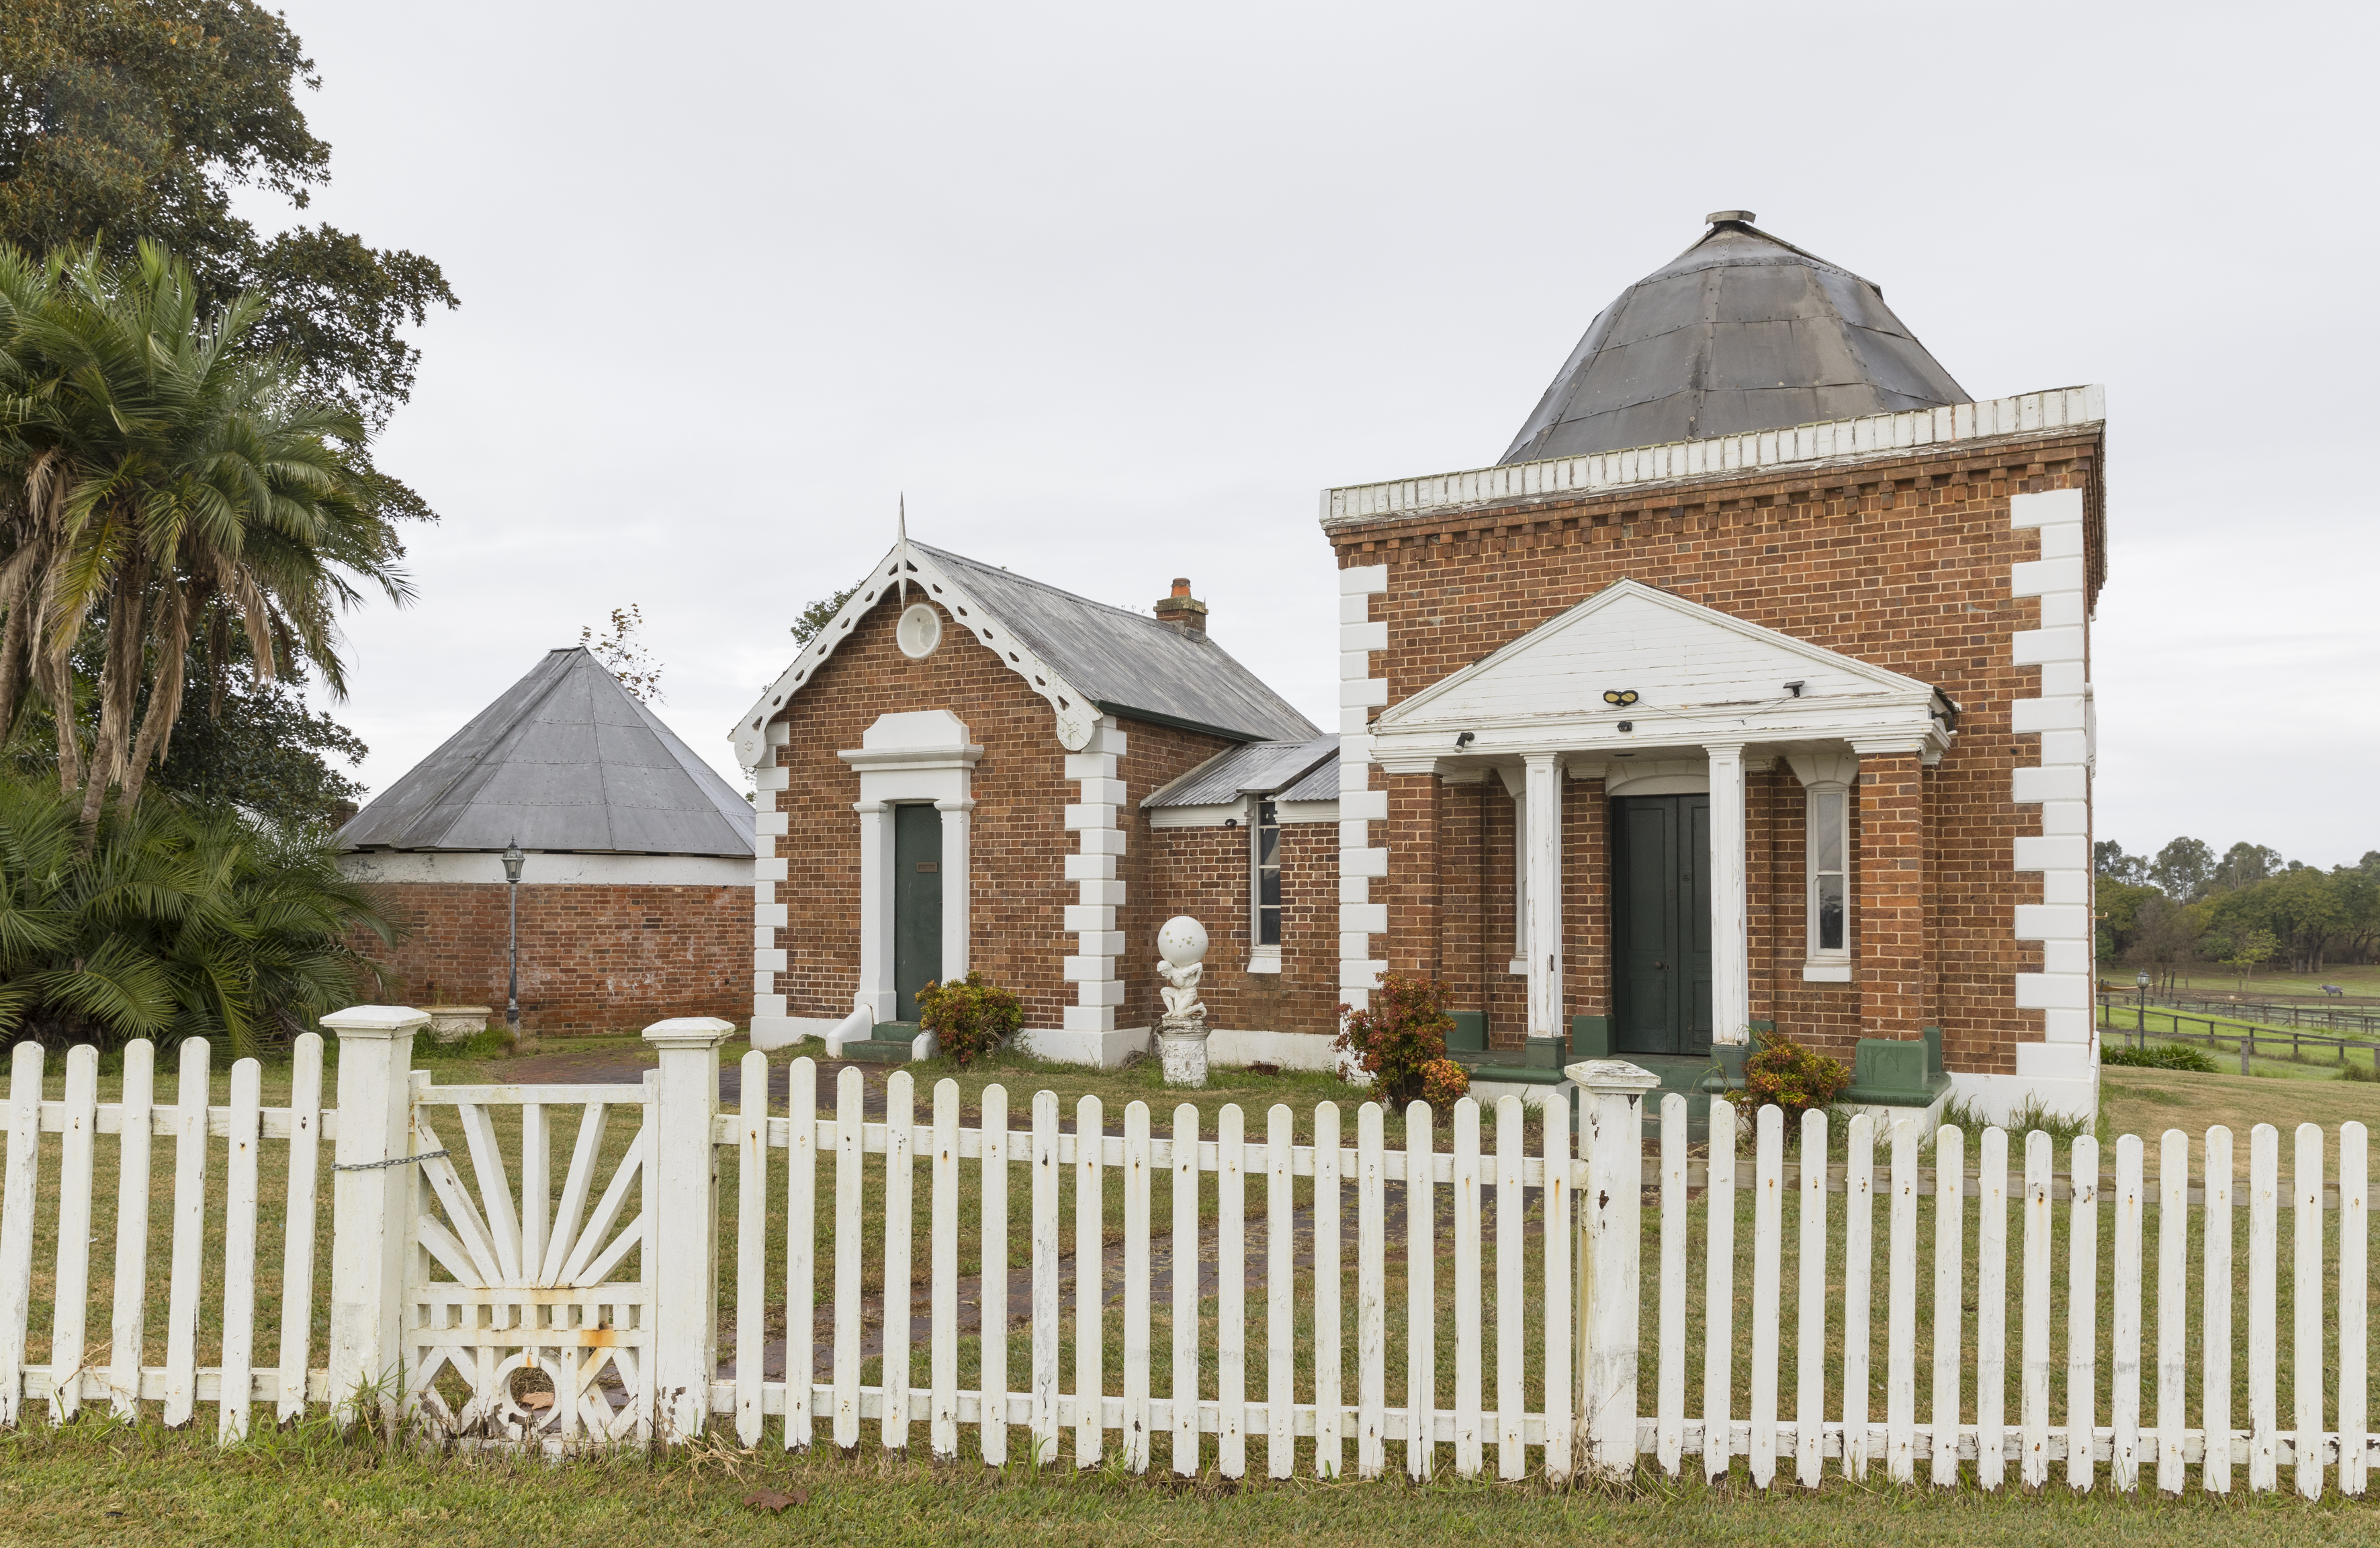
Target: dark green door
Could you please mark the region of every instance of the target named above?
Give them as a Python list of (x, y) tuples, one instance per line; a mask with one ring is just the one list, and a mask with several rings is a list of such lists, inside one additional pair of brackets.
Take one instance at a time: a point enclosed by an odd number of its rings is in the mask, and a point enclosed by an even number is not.
[(894, 975), (897, 996), (895, 1019), (913, 1024), (918, 1019), (915, 993), (926, 983), (939, 980), (941, 972), (941, 833), (939, 810), (929, 804), (903, 804), (893, 808), (895, 853), (893, 887), (894, 922)]
[(1711, 1045), (1711, 981), (1708, 796), (1619, 797), (1612, 804), (1614, 977), (1617, 1050), (1622, 1054), (1703, 1055)]

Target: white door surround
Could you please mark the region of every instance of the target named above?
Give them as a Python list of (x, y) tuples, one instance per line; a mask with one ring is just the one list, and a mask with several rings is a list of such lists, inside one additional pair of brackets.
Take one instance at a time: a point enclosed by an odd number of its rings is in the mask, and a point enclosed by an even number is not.
[(887, 809), (897, 804), (931, 802), (939, 811), (941, 831), (941, 979), (946, 981), (964, 978), (968, 970), (971, 883), (969, 847), (972, 811), (971, 774), (985, 750), (971, 742), (968, 726), (947, 710), (883, 713), (862, 735), (863, 747), (836, 754), (859, 774), (861, 793), (853, 809), (859, 815), (861, 963), (854, 1004), (882, 1022), (892, 1019), (897, 999), (893, 956), (892, 825)]
[(1909, 751), (1937, 762), (1951, 741), (1958, 708), (1931, 686), (1624, 579), (1481, 661), (1385, 711), (1372, 725), (1372, 758), (1391, 774), (1454, 774), (1483, 765), (1523, 772), (1523, 956), (1529, 980), (1529, 1036), (1561, 1035), (1560, 777), (1604, 778), (1611, 795), (1708, 792), (1711, 797), (1713, 1040), (1739, 1043), (1750, 1039), (1750, 972), (1746, 887), (1745, 772), (1768, 767), (1775, 756), (1853, 763), (1856, 751)]

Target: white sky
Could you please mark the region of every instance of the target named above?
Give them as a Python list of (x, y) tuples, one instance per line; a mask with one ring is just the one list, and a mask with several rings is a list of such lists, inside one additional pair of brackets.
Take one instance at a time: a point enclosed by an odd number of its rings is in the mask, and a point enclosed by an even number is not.
[(283, 0), (326, 82), (304, 105), (335, 156), (313, 216), (439, 261), (465, 304), (424, 328), (421, 381), (382, 452), (445, 517), (410, 535), (419, 604), (350, 617), (353, 697), (335, 712), (372, 746), (362, 777), (382, 789), (550, 650), (634, 602), (665, 665), (663, 717), (731, 775), (726, 730), (792, 655), (785, 630), (801, 603), (852, 579), (889, 543), (900, 490), (916, 536), (1106, 601), (1144, 609), (1183, 573), (1212, 607), (1211, 632), (1324, 725), (1334, 723), (1334, 590), (1315, 510), (1320, 487), (1492, 463), (1597, 310), (1697, 238), (1709, 209), (1752, 208), (1765, 228), (1877, 281), (1902, 319), (1977, 398), (2090, 381), (2108, 387), (2111, 568), (2096, 627), (2100, 835), (2151, 850), (2176, 834), (2265, 843), (2325, 866), (2378, 847), (2374, 494), (2367, 466), (2376, 399), (2369, 6), (1316, 5), (621, 5)]

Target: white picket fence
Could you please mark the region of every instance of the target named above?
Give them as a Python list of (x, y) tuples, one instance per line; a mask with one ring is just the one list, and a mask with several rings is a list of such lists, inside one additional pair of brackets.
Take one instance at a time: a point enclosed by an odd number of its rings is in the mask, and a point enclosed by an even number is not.
[[(2362, 1493), (2380, 1446), (2368, 1420), (2368, 1130), (2300, 1126), (2285, 1176), (2277, 1129), (2252, 1131), (2243, 1195), (2228, 1129), (2210, 1129), (2195, 1166), (2185, 1135), (2119, 1139), (2109, 1176), (2095, 1142), (1984, 1132), (1970, 1171), (1961, 1131), (1805, 1118), (1791, 1157), (1783, 1115), (1763, 1108), (1742, 1143), (1691, 1156), (1683, 1097), (1644, 1111), (1653, 1079), (1628, 1065), (1590, 1066), (1575, 1145), (1563, 1110), (1357, 1106), (1349, 1144), (1338, 1103), (1318, 1105), (1302, 1145), (1286, 1106), (1249, 1117), (1127, 1105), (1117, 1136), (1094, 1097), (1067, 1115), (1046, 1091), (1015, 1117), (993, 1085), (966, 1126), (956, 1083), (939, 1081), (922, 1115), (910, 1074), (892, 1071), (872, 1120), (857, 1069), (837, 1078), (834, 1116), (818, 1118), (818, 1067), (791, 1066), (789, 1116), (771, 1116), (766, 1057), (746, 1055), (739, 1113), (718, 1104), (720, 1022), (665, 1023), (650, 1031), (662, 1061), (642, 1087), (438, 1086), (408, 1066), (419, 1013), (367, 1007), (340, 1016), (339, 1109), (320, 1107), (321, 1044), (301, 1040), (292, 1106), (261, 1108), (255, 1062), (235, 1065), (229, 1106), (207, 1106), (205, 1045), (184, 1043), (176, 1103), (153, 1103), (145, 1044), (127, 1053), (122, 1102), (98, 1103), (94, 1051), (68, 1054), (64, 1101), (43, 1101), (40, 1050), (15, 1053), (0, 1240), (0, 1424), (31, 1403), (157, 1403), (173, 1424), (213, 1401), (223, 1440), (240, 1439), (260, 1399), (285, 1420), (321, 1404), (500, 1445), (686, 1438), (720, 1419), (742, 1444), (906, 1446), (917, 1429), (934, 1454), (1151, 1468), (1160, 1434), (1176, 1472), (1464, 1475), (1545, 1476), (1747, 1468), (1756, 1486), (1880, 1469), (1889, 1480), (2093, 1486), (2228, 1489), (2243, 1465), (2250, 1489)], [(279, 1364), (253, 1363), (258, 1147), (288, 1145)], [(93, 1155), (110, 1134), (121, 1158), (111, 1354), (86, 1354)], [(165, 1361), (142, 1366), (152, 1137), (176, 1143)], [(326, 1366), (310, 1367), (317, 1146), (337, 1143)], [(48, 1359), (27, 1359), (38, 1217), (55, 1226)], [(221, 1240), (220, 1360), (198, 1363), (200, 1249)], [(582, 1109), (557, 1196), (550, 1153), (555, 1107)], [(1005, 1313), (1019, 1291), (1029, 1335), (1013, 1371)], [(1250, 1188), (1262, 1189), (1262, 1262), (1250, 1263)], [(2289, 1325), (2279, 1298), (2283, 1214), (2291, 1219)], [(60, 1136), (55, 1186), (42, 1187), (42, 1132)], [(914, 1370), (910, 1310), (926, 1317), (922, 1385)], [(609, 1113), (635, 1114), (625, 1149), (607, 1140)], [(1748, 1242), (1733, 1209), (1705, 1205), (1752, 1192)], [(737, 1201), (732, 1242), (718, 1221), (722, 1187)], [(829, 1323), (825, 1380), (811, 1366), (820, 1323)], [(496, 1115), (517, 1120), (516, 1176)], [(765, 1369), (771, 1329), (783, 1331), (783, 1373)], [(224, 1187), (209, 1189), (213, 1142), (224, 1145)]]

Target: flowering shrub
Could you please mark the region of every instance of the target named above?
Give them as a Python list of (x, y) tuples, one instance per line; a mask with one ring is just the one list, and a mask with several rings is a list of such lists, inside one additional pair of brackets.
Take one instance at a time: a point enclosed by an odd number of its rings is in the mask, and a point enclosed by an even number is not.
[(1336, 1045), (1354, 1065), (1372, 1076), (1374, 1088), (1383, 1103), (1396, 1108), (1417, 1099), (1439, 1104), (1441, 1097), (1431, 1093), (1429, 1066), (1444, 1066), (1452, 1075), (1436, 1074), (1437, 1091), (1452, 1090), (1443, 1100), (1450, 1103), (1468, 1089), (1461, 1069), (1446, 1057), (1446, 1035), (1455, 1025), (1444, 1006), (1444, 988), (1438, 981), (1392, 972), (1385, 974), (1369, 1008), (1359, 1010), (1341, 1005), (1342, 1030)]
[(1804, 1047), (1780, 1032), (1761, 1033), (1761, 1048), (1747, 1059), (1745, 1067), (1745, 1098), (1752, 1112), (1766, 1104), (1779, 1105), (1789, 1121), (1797, 1122), (1805, 1111), (1826, 1111), (1851, 1083), (1853, 1072), (1840, 1062)]
[(1445, 1110), (1468, 1093), (1468, 1076), (1462, 1067), (1450, 1058), (1441, 1057), (1425, 1064), (1421, 1068), (1421, 1099), (1434, 1109)]
[(945, 985), (929, 982), (916, 995), (921, 1027), (937, 1034), (940, 1051), (953, 1056), (962, 1067), (977, 1056), (991, 1052), (1021, 1027), (1024, 1018), (1020, 1002), (1013, 992), (986, 981), (980, 972), (970, 971), (964, 982)]

